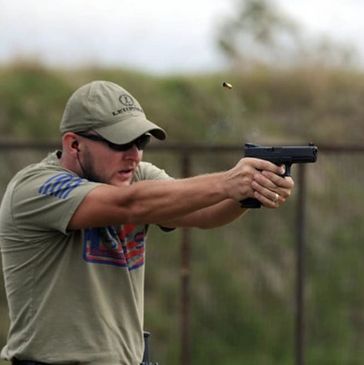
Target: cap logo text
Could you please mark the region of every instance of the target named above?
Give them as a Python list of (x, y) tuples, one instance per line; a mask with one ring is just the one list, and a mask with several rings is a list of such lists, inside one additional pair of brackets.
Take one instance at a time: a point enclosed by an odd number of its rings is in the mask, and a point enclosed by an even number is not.
[(131, 112), (136, 111), (144, 113), (142, 108), (140, 106), (136, 105), (134, 100), (130, 95), (126, 94), (122, 94), (121, 96), (120, 94), (119, 101), (125, 106), (111, 113), (115, 116), (125, 112)]

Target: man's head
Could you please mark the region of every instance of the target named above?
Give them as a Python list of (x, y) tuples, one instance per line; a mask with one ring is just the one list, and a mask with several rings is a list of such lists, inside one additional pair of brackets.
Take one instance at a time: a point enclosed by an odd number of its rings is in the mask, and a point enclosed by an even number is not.
[(105, 81), (95, 81), (81, 87), (71, 96), (66, 105), (60, 127), (63, 137), (63, 151), (61, 164), (65, 167), (90, 180), (117, 185), (130, 184), (137, 167), (142, 158), (144, 148), (148, 142), (151, 135), (158, 139), (162, 140), (166, 138), (166, 134), (164, 130), (147, 119), (138, 101), (126, 90), (114, 83)]
[(73, 93), (66, 105), (60, 126), (60, 130), (63, 135), (66, 132), (80, 132), (93, 131), (100, 135), (107, 140), (115, 144), (125, 144), (131, 142), (145, 133), (149, 133), (158, 139), (163, 140), (167, 137), (164, 130), (147, 119), (142, 108), (136, 99), (127, 91), (115, 83), (107, 81), (93, 81), (81, 87)]

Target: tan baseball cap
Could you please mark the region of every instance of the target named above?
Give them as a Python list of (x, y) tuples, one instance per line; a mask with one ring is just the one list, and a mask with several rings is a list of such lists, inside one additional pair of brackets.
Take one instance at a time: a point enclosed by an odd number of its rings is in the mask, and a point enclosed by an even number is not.
[(149, 133), (158, 139), (163, 140), (166, 138), (166, 132), (161, 128), (147, 119), (145, 113), (137, 100), (126, 90), (113, 82), (105, 81), (93, 81), (81, 87), (75, 91), (69, 99), (66, 105), (60, 126), (60, 130), (62, 134), (69, 131), (76, 132), (82, 132), (91, 130), (95, 131), (110, 142), (118, 144), (124, 144), (132, 141), (145, 133)]

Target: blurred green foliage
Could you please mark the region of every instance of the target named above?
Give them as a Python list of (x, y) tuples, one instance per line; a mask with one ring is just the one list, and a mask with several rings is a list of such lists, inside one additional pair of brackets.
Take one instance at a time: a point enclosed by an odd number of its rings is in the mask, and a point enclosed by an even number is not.
[[(58, 127), (66, 101), (73, 91), (83, 84), (96, 79), (111, 80), (123, 86), (136, 96), (143, 106), (148, 117), (164, 126), (169, 132), (169, 141), (216, 143), (240, 143), (244, 140), (255, 139), (268, 141), (285, 140), (297, 142), (316, 141), (322, 143), (348, 143), (353, 144), (362, 142), (364, 106), (361, 101), (364, 96), (364, 75), (361, 71), (336, 68), (292, 68), (283, 70), (265, 67), (257, 67), (249, 71), (219, 74), (156, 77), (126, 70), (92, 69), (75, 71), (49, 70), (35, 64), (16, 64), (12, 67), (0, 68), (0, 131), (2, 138), (30, 138), (36, 140), (55, 139), (59, 136)], [(233, 83), (233, 89), (229, 90), (222, 87), (223, 80)]]
[[(246, 141), (261, 143), (306, 143), (312, 141), (319, 145), (362, 145), (364, 132), (364, 75), (360, 70), (331, 67), (299, 67), (286, 69), (258, 66), (252, 69), (216, 74), (152, 76), (130, 70), (93, 68), (76, 70), (51, 70), (36, 64), (20, 63), (0, 68), (0, 139), (29, 139), (35, 141), (59, 140), (58, 127), (66, 100), (76, 88), (91, 80), (102, 79), (119, 83), (137, 97), (149, 118), (168, 130), (168, 142), (241, 145)], [(222, 364), (287, 365), (293, 363), (294, 328), (295, 240), (295, 201), (293, 196), (291, 202), (279, 211), (262, 210), (251, 212), (243, 219), (222, 228), (209, 231), (192, 230), (191, 282), (191, 340), (192, 364)], [(306, 358), (309, 365), (359, 365), (364, 355), (361, 344), (364, 339), (364, 294), (361, 273), (362, 244), (364, 237), (362, 200), (363, 196), (364, 162), (362, 156), (320, 154), (318, 163), (309, 167), (308, 216), (309, 234), (306, 265), (307, 277), (306, 296)], [(166, 235), (152, 226), (147, 251), (148, 258), (146, 284), (146, 327), (153, 332), (153, 359), (163, 364), (179, 364), (179, 314), (180, 308), (179, 287), (180, 275), (179, 230)], [(2, 191), (13, 173), (27, 163), (39, 160), (44, 153), (33, 151), (4, 151), (0, 157)], [(221, 170), (231, 167), (242, 155), (241, 153), (201, 154), (193, 158), (193, 174)], [(146, 151), (146, 157), (177, 177), (181, 175), (178, 155)], [(0, 307), (0, 345), (5, 344), (8, 322), (4, 292), (2, 287)], [(233, 90), (222, 88), (222, 81), (233, 83)]]

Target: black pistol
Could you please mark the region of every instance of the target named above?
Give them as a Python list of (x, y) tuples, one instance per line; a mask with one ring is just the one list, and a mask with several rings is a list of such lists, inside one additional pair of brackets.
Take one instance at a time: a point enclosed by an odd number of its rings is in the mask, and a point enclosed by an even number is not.
[[(295, 163), (313, 163), (317, 161), (318, 147), (312, 144), (301, 146), (261, 146), (249, 143), (246, 143), (244, 149), (244, 156), (262, 159), (270, 161), (278, 165), (285, 164), (285, 172), (283, 176), (291, 176), (291, 165)], [(242, 207), (247, 208), (260, 208), (261, 204), (256, 198), (248, 198), (240, 201)]]

